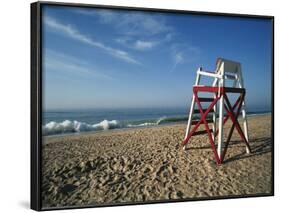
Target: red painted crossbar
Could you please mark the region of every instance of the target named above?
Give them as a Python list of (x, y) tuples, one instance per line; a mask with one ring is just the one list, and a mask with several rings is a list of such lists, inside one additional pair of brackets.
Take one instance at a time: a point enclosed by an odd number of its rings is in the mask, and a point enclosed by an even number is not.
[[(185, 139), (182, 143), (182, 145), (186, 145), (192, 136), (196, 134), (196, 131), (201, 124), (204, 124), (206, 131), (208, 135), (211, 146), (215, 156), (216, 162), (219, 166), (223, 162), (228, 146), (230, 140), (232, 136), (235, 127), (238, 132), (241, 138), (246, 145), (249, 150), (250, 150), (249, 144), (246, 138), (238, 121), (238, 119), (245, 96), (245, 92), (246, 92), (244, 88), (217, 87), (203, 86), (193, 86), (193, 93), (201, 115), (201, 119), (198, 121)], [(216, 149), (214, 140), (212, 136), (211, 131), (208, 125), (207, 118), (208, 113), (211, 111), (217, 102), (223, 95), (225, 101), (224, 105), (227, 115), (224, 119), (223, 126), (230, 117), (233, 124), (228, 135), (222, 155), (219, 157)], [(207, 92), (214, 93), (215, 97), (207, 109), (205, 110), (202, 109), (200, 98), (198, 98), (198, 92)], [(240, 94), (233, 106), (231, 104), (228, 98), (227, 93), (236, 93)], [(215, 137), (218, 133), (219, 129), (215, 134)], [(235, 113), (236, 107), (237, 109)]]
[(245, 89), (243, 88), (224, 87), (220, 87), (204, 86), (193, 86), (193, 92), (204, 92), (217, 93), (221, 92), (222, 93), (245, 93)]

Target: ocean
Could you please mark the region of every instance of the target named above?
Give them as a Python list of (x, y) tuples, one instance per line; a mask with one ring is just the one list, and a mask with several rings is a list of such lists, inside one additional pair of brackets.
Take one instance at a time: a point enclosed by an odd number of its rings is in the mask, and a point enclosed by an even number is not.
[[(43, 112), (43, 119), (42, 134), (45, 136), (49, 135), (70, 134), (76, 133), (87, 132), (92, 131), (92, 132), (123, 128), (130, 128), (154, 126), (170, 123), (183, 122), (187, 121), (188, 115), (188, 109), (184, 108), (147, 108), (143, 109), (139, 108), (137, 109), (103, 109), (81, 110), (55, 110)], [(250, 115), (260, 114), (271, 113), (267, 111), (254, 111), (246, 113)]]

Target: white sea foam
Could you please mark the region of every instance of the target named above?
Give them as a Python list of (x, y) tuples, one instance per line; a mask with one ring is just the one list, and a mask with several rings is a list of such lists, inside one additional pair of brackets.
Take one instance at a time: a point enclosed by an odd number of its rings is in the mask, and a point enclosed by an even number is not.
[(155, 122), (147, 122), (139, 124), (128, 124), (127, 127), (140, 127), (149, 126), (153, 126), (160, 125), (162, 121), (163, 123), (164, 119), (165, 121), (167, 117), (165, 116), (160, 118)]
[(136, 124), (128, 124), (127, 127), (137, 127), (150, 126), (154, 126), (158, 124), (156, 123), (144, 122), (146, 123)]
[(156, 123), (158, 126), (160, 124), (168, 118), (166, 116), (162, 116), (164, 117), (159, 118)]
[(48, 135), (59, 134), (68, 133), (83, 132), (87, 131), (104, 130), (112, 129), (117, 128), (119, 127), (119, 123), (117, 120), (107, 121), (109, 120), (104, 120), (99, 123), (91, 125), (83, 122), (66, 120), (62, 122), (56, 122), (52, 121), (44, 125), (42, 129), (43, 133), (43, 135)]
[(110, 120), (112, 121), (104, 120), (95, 124), (90, 124), (83, 122), (66, 120), (62, 122), (58, 122), (52, 121), (44, 125), (43, 125), (42, 129), (43, 135), (65, 134), (66, 133), (76, 133), (89, 131), (93, 131), (106, 130), (118, 128), (130, 128), (154, 126), (160, 125), (169, 122), (175, 122), (179, 120), (183, 120), (180, 118), (168, 118), (165, 116), (153, 121), (149, 121), (137, 122), (133, 121), (129, 123), (125, 122), (120, 122), (116, 120)]

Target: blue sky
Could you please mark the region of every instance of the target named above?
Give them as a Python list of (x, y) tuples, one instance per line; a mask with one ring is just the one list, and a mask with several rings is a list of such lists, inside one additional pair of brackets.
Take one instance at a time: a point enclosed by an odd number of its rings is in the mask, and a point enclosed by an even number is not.
[(120, 108), (147, 107), (184, 107), (189, 106), (197, 68), (201, 66), (207, 70), (214, 70), (216, 58), (221, 57), (241, 62), (247, 94), (247, 104), (249, 109), (268, 110), (271, 104), (271, 21), (249, 18), (222, 17), (180, 14), (124, 11), (86, 8), (43, 6), (43, 70), (44, 110), (61, 109)]

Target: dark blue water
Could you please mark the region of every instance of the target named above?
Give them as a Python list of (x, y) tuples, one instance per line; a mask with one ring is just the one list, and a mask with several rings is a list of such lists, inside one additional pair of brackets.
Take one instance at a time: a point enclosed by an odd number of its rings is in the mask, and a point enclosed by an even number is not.
[[(174, 122), (180, 122), (187, 121), (188, 116), (188, 109), (184, 108), (148, 108), (144, 109), (138, 108), (140, 109), (100, 109), (84, 110), (80, 111), (76, 110), (66, 110), (64, 111), (60, 110), (43, 112), (43, 135), (62, 134), (80, 132), (106, 130), (120, 128), (129, 128), (145, 126), (154, 126)], [(268, 113), (268, 111), (260, 111), (253, 110), (252, 112), (248, 112), (248, 114), (257, 114)]]
[(49, 121), (61, 122), (65, 120), (75, 120), (92, 124), (98, 123), (104, 120), (109, 120), (130, 121), (134, 122), (143, 121), (152, 121), (160, 118), (165, 116), (170, 117), (178, 116), (180, 117), (186, 115), (187, 109), (181, 108), (153, 108), (148, 109), (98, 109), (78, 111), (79, 110), (65, 111), (51, 111), (43, 113), (44, 124), (51, 122)]

